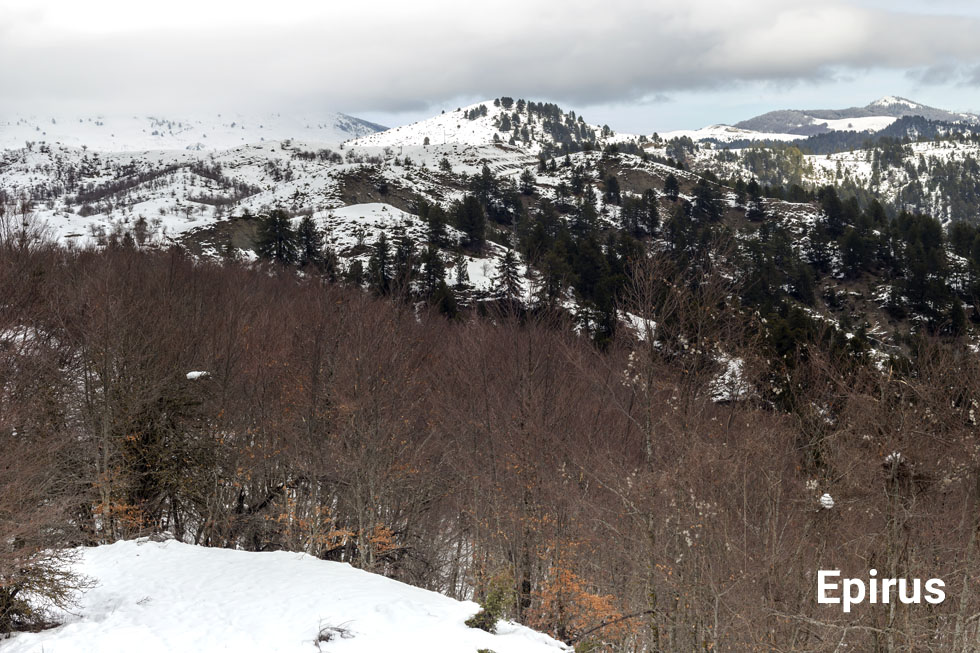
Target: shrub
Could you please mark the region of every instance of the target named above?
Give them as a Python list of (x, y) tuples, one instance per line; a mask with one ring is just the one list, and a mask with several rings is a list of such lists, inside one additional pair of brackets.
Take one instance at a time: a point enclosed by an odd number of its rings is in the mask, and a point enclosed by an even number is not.
[(513, 591), (507, 577), (498, 575), (492, 579), (486, 595), (481, 605), (481, 610), (465, 622), (468, 627), (480, 629), (490, 633), (496, 633), (496, 622), (503, 617), (508, 604), (513, 600)]

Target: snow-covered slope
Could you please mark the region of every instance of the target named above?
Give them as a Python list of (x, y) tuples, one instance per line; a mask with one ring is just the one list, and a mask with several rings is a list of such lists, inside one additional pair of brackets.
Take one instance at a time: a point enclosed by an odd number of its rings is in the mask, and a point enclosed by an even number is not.
[(551, 111), (519, 112), (516, 104), (503, 105), (498, 99), (478, 103), (440, 114), (428, 119), (361, 137), (350, 145), (360, 147), (384, 147), (393, 148), (411, 146), (455, 144), (463, 146), (479, 146), (513, 142), (531, 152), (538, 152), (542, 144), (554, 145), (564, 139), (576, 142), (592, 140), (615, 142), (635, 138), (629, 135), (616, 136), (610, 131), (603, 133), (603, 128), (587, 124), (572, 113), (565, 113), (550, 105)]
[(677, 130), (658, 134), (661, 138), (668, 141), (674, 138), (688, 137), (695, 141), (714, 140), (721, 142), (729, 142), (745, 140), (770, 140), (791, 141), (801, 138), (796, 134), (785, 134), (754, 131), (723, 124), (717, 124), (695, 130)]
[(226, 113), (192, 118), (160, 115), (93, 115), (39, 114), (0, 118), (0, 149), (23, 148), (26, 142), (48, 142), (105, 151), (169, 150), (177, 149), (216, 150), (240, 146), (249, 143), (295, 139), (317, 142), (337, 143), (385, 129), (381, 126), (343, 114), (326, 112), (314, 115), (278, 114), (252, 115)]
[[(430, 145), (453, 143), (464, 145), (485, 145), (493, 142), (494, 135), (506, 141), (510, 136), (502, 133), (494, 123), (505, 110), (494, 106), (493, 102), (483, 102), (453, 111), (440, 114), (428, 119), (407, 125), (392, 128), (385, 131), (366, 135), (354, 141), (352, 146), (376, 147), (422, 146), (428, 137)], [(487, 114), (471, 120), (464, 116), (465, 112), (480, 108), (482, 105), (488, 108)]]
[[(480, 649), (490, 649), (498, 653), (557, 653), (570, 650), (554, 639), (518, 625), (499, 621), (497, 635), (466, 627), (464, 621), (478, 611), (478, 606), (355, 569), (346, 564), (321, 561), (308, 555), (287, 552), (257, 553), (197, 547), (175, 542), (127, 541), (81, 551), (77, 569), (99, 583), (85, 594), (74, 614), (64, 615), (63, 626), (36, 634), (20, 634), (0, 646), (5, 653), (189, 653), (221, 651), (240, 653), (313, 653), (317, 651), (373, 653), (475, 653)], [(317, 642), (321, 633), (331, 641)]]

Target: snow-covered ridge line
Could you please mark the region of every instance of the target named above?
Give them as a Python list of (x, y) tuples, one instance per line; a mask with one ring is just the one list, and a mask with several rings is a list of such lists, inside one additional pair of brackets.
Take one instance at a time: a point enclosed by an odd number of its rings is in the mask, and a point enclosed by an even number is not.
[(325, 112), (311, 115), (276, 113), (250, 115), (235, 113), (218, 113), (206, 116), (124, 115), (102, 114), (88, 115), (40, 114), (0, 117), (0, 149), (22, 149), (27, 142), (57, 144), (108, 152), (152, 150), (221, 150), (257, 142), (294, 139), (335, 144), (386, 128), (345, 114)]

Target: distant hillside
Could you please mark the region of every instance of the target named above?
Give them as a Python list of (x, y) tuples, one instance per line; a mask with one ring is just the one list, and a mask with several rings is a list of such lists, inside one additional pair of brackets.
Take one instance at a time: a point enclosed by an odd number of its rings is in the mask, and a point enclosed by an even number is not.
[(250, 143), (296, 139), (314, 142), (337, 143), (383, 130), (387, 128), (346, 114), (326, 112), (320, 114), (302, 115), (276, 113), (252, 115), (233, 113), (224, 113), (200, 116), (84, 114), (74, 115), (54, 112), (50, 114), (38, 114), (0, 118), (0, 149), (24, 148), (26, 143), (48, 143), (106, 151), (178, 150), (214, 150), (231, 148)]
[(737, 128), (760, 132), (796, 134), (807, 136), (835, 131), (877, 131), (886, 127), (899, 118), (907, 116), (920, 116), (934, 121), (980, 123), (980, 117), (972, 114), (957, 113), (920, 104), (900, 97), (886, 96), (865, 106), (838, 110), (782, 110), (772, 111), (735, 124)]

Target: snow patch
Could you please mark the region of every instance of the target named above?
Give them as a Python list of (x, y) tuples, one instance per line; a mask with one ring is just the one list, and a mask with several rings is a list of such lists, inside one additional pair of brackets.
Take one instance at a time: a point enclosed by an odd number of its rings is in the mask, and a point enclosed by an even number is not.
[(496, 636), (464, 625), (464, 621), (478, 611), (479, 605), (454, 599), (334, 562), (326, 562), (305, 554), (285, 552), (256, 553), (188, 545), (173, 541), (128, 541), (82, 550), (75, 568), (98, 583), (83, 596), (75, 613), (62, 615), (65, 625), (45, 632), (18, 634), (3, 644), (3, 653), (131, 653), (151, 653), (228, 650), (238, 653), (315, 653), (318, 633), (332, 627), (337, 635), (323, 648), (334, 653), (397, 651), (405, 653), (456, 653), (490, 649), (498, 653), (554, 653), (571, 651), (568, 647), (545, 635), (515, 624), (500, 623)]

